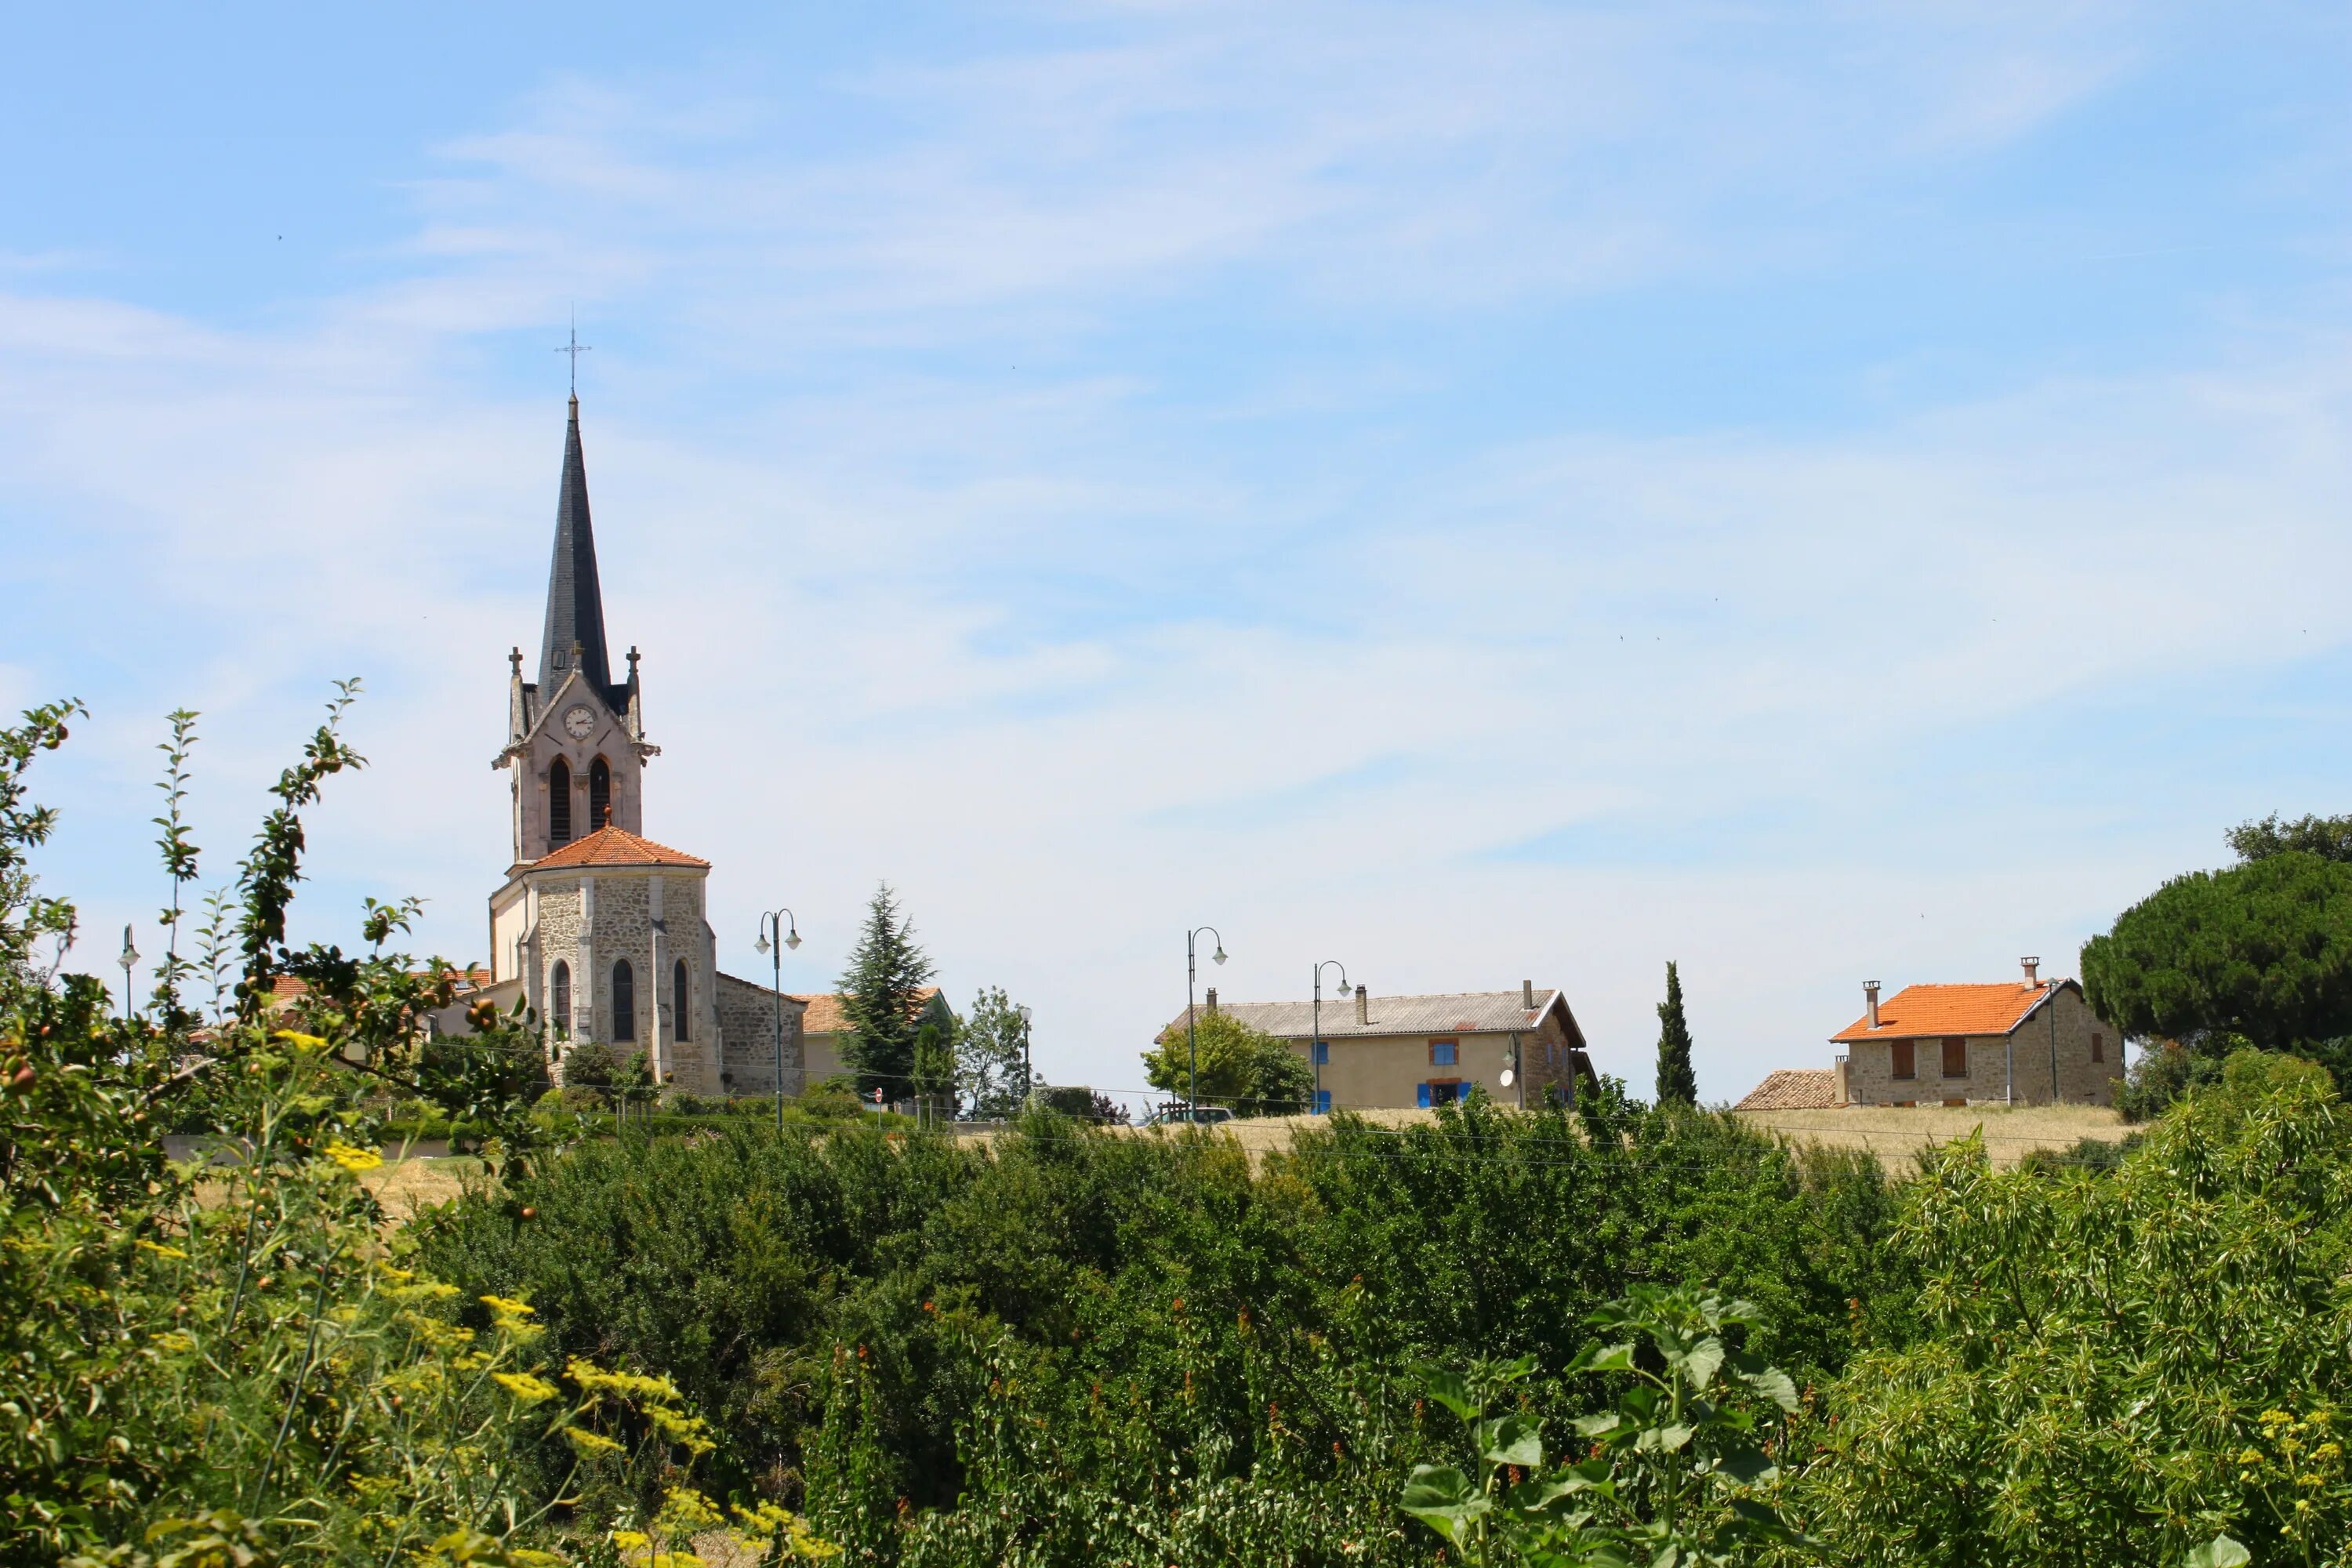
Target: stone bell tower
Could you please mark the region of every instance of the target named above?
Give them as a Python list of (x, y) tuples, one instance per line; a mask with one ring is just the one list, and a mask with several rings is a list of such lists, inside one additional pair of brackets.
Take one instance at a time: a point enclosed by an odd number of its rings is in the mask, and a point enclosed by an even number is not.
[(575, 394), (571, 402), (542, 637), (535, 682), (524, 679), (521, 649), (509, 653), (509, 739), (493, 764), (512, 773), (511, 865), (528, 865), (606, 825), (643, 832), (642, 764), (659, 751), (644, 739), (637, 652), (629, 649), (625, 681), (612, 679)]

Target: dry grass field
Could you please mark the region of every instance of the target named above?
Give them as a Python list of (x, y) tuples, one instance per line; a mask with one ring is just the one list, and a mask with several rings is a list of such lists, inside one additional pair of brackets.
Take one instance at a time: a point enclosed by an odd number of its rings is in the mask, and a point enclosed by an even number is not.
[(2119, 1142), (2131, 1130), (2112, 1109), (2084, 1106), (2015, 1107), (1994, 1106), (1891, 1108), (1861, 1107), (1734, 1112), (1742, 1122), (1777, 1131), (1791, 1141), (1827, 1147), (1868, 1150), (1893, 1172), (1908, 1171), (1915, 1156), (1925, 1148), (1965, 1136), (1981, 1127), (1989, 1154), (1997, 1166), (2013, 1166), (2036, 1149), (2061, 1151), (2084, 1138)]
[(406, 1221), (419, 1209), (457, 1198), (466, 1179), (479, 1176), (485, 1169), (480, 1160), (470, 1155), (392, 1160), (360, 1178), (394, 1221)]

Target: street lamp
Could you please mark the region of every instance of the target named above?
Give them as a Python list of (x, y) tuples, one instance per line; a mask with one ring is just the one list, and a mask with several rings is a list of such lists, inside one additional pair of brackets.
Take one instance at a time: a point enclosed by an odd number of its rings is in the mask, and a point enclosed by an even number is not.
[(1017, 1008), (1023, 1029), (1023, 1088), (1022, 1103), (1025, 1107), (1034, 1090), (1034, 1069), (1031, 1052), (1031, 1028), (1033, 1011), (1029, 1005), (1022, 1004)]
[(1319, 961), (1314, 967), (1312, 992), (1313, 996), (1310, 1048), (1310, 1059), (1314, 1068), (1315, 1096), (1310, 1113), (1321, 1112), (1323, 1093), (1320, 1072), (1324, 1049), (1319, 1023), (1321, 994), (1320, 983), (1322, 971), (1326, 966), (1339, 969), (1343, 994), (1351, 990), (1344, 966), (1339, 960)]
[(1226, 961), (1226, 955), (1223, 949), (1221, 933), (1213, 926), (1205, 925), (1187, 931), (1187, 975), (1188, 995), (1187, 1016), (1188, 1071), (1187, 1121), (1197, 1121), (1197, 1047), (1193, 996), (1196, 971), (1196, 939), (1201, 932), (1207, 931), (1217, 940), (1212, 961), (1222, 966)]
[(761, 954), (772, 954), (774, 1045), (774, 1085), (777, 1128), (780, 1136), (784, 1127), (784, 1077), (782, 1026), (781, 957), (786, 948), (796, 950), (802, 941), (796, 931), (796, 918), (788, 908), (764, 913), (761, 919), (761, 931), (754, 950)]
[(133, 967), (141, 958), (132, 942), (132, 926), (126, 923), (123, 938), (123, 943), (119, 962), (125, 976), (124, 1001), (124, 1016), (127, 1022), (132, 1016), (133, 1002), (132, 979)]

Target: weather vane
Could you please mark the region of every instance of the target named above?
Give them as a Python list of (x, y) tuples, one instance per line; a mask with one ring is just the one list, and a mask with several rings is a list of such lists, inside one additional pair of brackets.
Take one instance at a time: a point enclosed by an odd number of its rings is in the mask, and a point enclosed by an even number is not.
[(569, 344), (556, 348), (552, 352), (567, 353), (571, 359), (570, 388), (572, 395), (576, 399), (576, 384), (577, 356), (579, 353), (592, 351), (593, 345), (583, 345), (577, 342), (576, 316), (571, 327)]

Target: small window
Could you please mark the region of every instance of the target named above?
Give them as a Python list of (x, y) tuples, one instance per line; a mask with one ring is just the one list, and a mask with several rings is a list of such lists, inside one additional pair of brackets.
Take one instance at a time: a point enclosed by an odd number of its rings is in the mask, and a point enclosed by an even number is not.
[(1452, 1039), (1436, 1039), (1430, 1042), (1429, 1065), (1449, 1067), (1457, 1065), (1458, 1052), (1458, 1042)]
[(592, 762), (589, 778), (589, 831), (593, 832), (611, 825), (611, 772), (606, 761), (600, 755)]
[(1942, 1072), (1945, 1079), (1964, 1078), (1968, 1075), (1967, 1043), (1964, 1037), (1948, 1037), (1942, 1043)]
[(1328, 1089), (1315, 1090), (1314, 1100), (1314, 1114), (1328, 1114), (1331, 1109), (1331, 1091)]
[(1329, 1059), (1328, 1042), (1318, 1040), (1312, 1043), (1310, 1060), (1317, 1065), (1328, 1065)]
[(692, 1013), (689, 978), (687, 963), (681, 959), (673, 963), (673, 997), (674, 1039), (683, 1042), (691, 1040), (690, 1021)]
[(567, 962), (558, 961), (553, 966), (551, 981), (551, 1022), (559, 1038), (569, 1038), (572, 1024), (572, 977)]
[(570, 842), (572, 838), (572, 774), (567, 763), (559, 757), (551, 764), (549, 774), (549, 845), (551, 850)]
[(633, 1041), (637, 1038), (634, 991), (634, 976), (632, 967), (626, 960), (615, 961), (612, 973), (613, 1039), (616, 1041)]
[(1433, 1105), (1444, 1105), (1455, 1103), (1462, 1098), (1462, 1085), (1459, 1079), (1432, 1079), (1427, 1086)]
[(2090, 1060), (2095, 1063), (2104, 1062), (2104, 1039), (2102, 1032), (2095, 1031), (2090, 1034)]
[(1896, 1079), (1910, 1079), (1916, 1078), (1915, 1043), (1907, 1039), (1890, 1042), (1892, 1063), (1892, 1077)]

